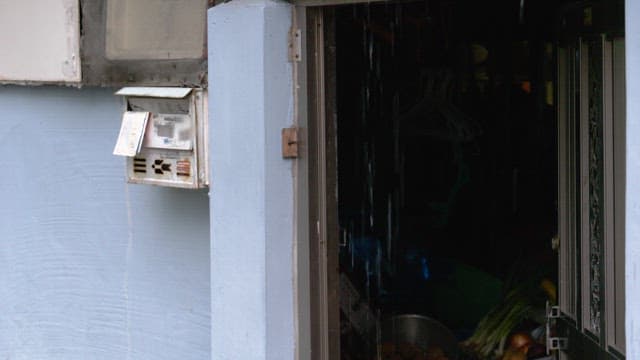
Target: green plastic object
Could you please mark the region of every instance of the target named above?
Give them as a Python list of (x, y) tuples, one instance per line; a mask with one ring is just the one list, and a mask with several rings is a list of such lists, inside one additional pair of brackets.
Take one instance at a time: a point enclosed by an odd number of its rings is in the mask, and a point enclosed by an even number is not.
[(435, 307), (433, 316), (441, 321), (458, 333), (467, 331), (472, 332), (480, 320), (494, 307), (501, 302), (503, 284), (499, 279), (483, 271), (471, 266), (460, 263), (455, 263), (453, 271), (446, 282), (442, 281), (434, 285), (433, 292), (434, 299), (433, 303)]

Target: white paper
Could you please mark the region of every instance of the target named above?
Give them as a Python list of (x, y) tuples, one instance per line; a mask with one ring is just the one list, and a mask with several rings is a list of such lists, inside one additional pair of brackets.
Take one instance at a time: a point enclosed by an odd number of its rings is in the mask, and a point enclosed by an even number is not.
[(121, 127), (117, 142), (113, 152), (114, 155), (116, 155), (132, 157), (139, 153), (144, 135), (147, 122), (150, 116), (150, 112), (125, 112), (123, 116)]

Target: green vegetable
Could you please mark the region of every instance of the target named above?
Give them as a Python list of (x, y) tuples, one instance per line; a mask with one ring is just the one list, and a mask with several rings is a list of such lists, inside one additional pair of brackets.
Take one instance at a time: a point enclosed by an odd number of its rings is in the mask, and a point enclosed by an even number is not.
[(506, 339), (519, 323), (528, 316), (532, 308), (531, 304), (523, 293), (521, 288), (516, 288), (509, 293), (501, 304), (490, 311), (479, 323), (473, 335), (462, 344), (467, 350), (484, 359), (489, 359), (499, 357), (503, 352)]

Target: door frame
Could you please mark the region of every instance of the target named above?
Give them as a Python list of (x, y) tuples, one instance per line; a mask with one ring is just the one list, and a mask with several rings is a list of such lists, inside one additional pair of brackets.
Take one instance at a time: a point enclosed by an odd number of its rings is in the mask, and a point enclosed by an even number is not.
[(326, 56), (333, 49), (334, 33), (332, 5), (361, 2), (349, 1), (295, 1), (292, 36), (300, 36), (300, 51), (302, 60), (293, 64), (296, 123), (301, 141), (299, 148), (300, 154), (296, 170), (297, 244), (296, 248), (297, 268), (296, 284), (298, 290), (297, 301), (298, 333), (296, 357), (301, 360), (327, 360), (340, 358), (340, 317), (338, 265), (339, 238), (337, 210), (337, 144), (336, 127), (335, 56)]
[[(294, 63), (294, 110), (300, 138), (300, 155), (294, 171), (296, 175), (296, 275), (294, 279), (297, 292), (296, 307), (297, 345), (296, 358), (302, 360), (319, 360), (340, 359), (340, 312), (338, 260), (339, 239), (337, 209), (337, 166), (335, 78), (329, 78), (331, 74), (335, 75), (335, 57), (326, 55), (333, 47), (326, 40), (335, 40), (335, 30), (332, 6), (347, 4), (384, 2), (389, 0), (293, 0), (294, 10), (292, 33), (297, 32), (301, 39), (302, 60)], [(580, 194), (572, 191), (569, 183), (579, 175), (581, 166), (585, 166), (584, 159), (577, 158), (561, 140), (567, 136), (572, 136), (571, 141), (581, 142), (581, 134), (573, 134), (559, 121), (558, 155), (560, 160), (575, 161), (577, 168), (569, 174), (559, 170), (558, 216), (565, 219), (579, 219), (584, 216), (584, 210), (570, 204), (583, 201)], [(569, 331), (583, 327), (583, 316), (580, 300), (584, 284), (578, 281), (574, 296), (578, 302), (575, 312), (561, 321)], [(571, 263), (580, 274), (579, 265), (583, 256), (578, 239), (576, 255), (559, 255), (560, 269)], [(580, 236), (579, 224), (560, 222), (558, 231), (561, 238)], [(563, 98), (560, 89), (556, 86), (558, 97), (557, 119), (562, 120), (561, 109), (571, 103), (570, 99)], [(595, 352), (612, 359), (624, 358), (613, 348), (601, 353), (596, 346)], [(559, 287), (568, 280), (568, 274), (559, 271)], [(575, 101), (569, 111), (579, 111), (585, 105)], [(585, 337), (583, 345), (593, 350), (593, 339)], [(570, 86), (563, 79), (559, 79), (558, 86)], [(608, 128), (620, 136), (620, 127)], [(561, 294), (560, 305), (568, 305), (567, 299), (563, 299)], [(614, 227), (624, 230), (624, 222)], [(610, 273), (608, 269), (603, 269), (603, 273)], [(569, 246), (561, 241), (560, 246)]]

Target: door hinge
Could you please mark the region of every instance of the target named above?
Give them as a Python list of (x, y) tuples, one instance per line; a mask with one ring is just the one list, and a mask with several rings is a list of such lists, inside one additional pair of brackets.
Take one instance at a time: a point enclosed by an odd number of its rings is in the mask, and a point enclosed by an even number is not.
[(547, 319), (557, 319), (562, 317), (562, 314), (559, 306), (551, 306), (547, 304)]
[(292, 28), (289, 34), (289, 61), (294, 62), (300, 62), (302, 59), (302, 55), (301, 30), (299, 29)]
[(549, 355), (551, 351), (560, 351), (568, 349), (568, 338), (564, 337), (551, 337), (552, 328), (555, 328), (556, 320), (562, 317), (562, 313), (559, 306), (551, 306), (547, 301), (546, 308), (546, 339), (547, 355)]

